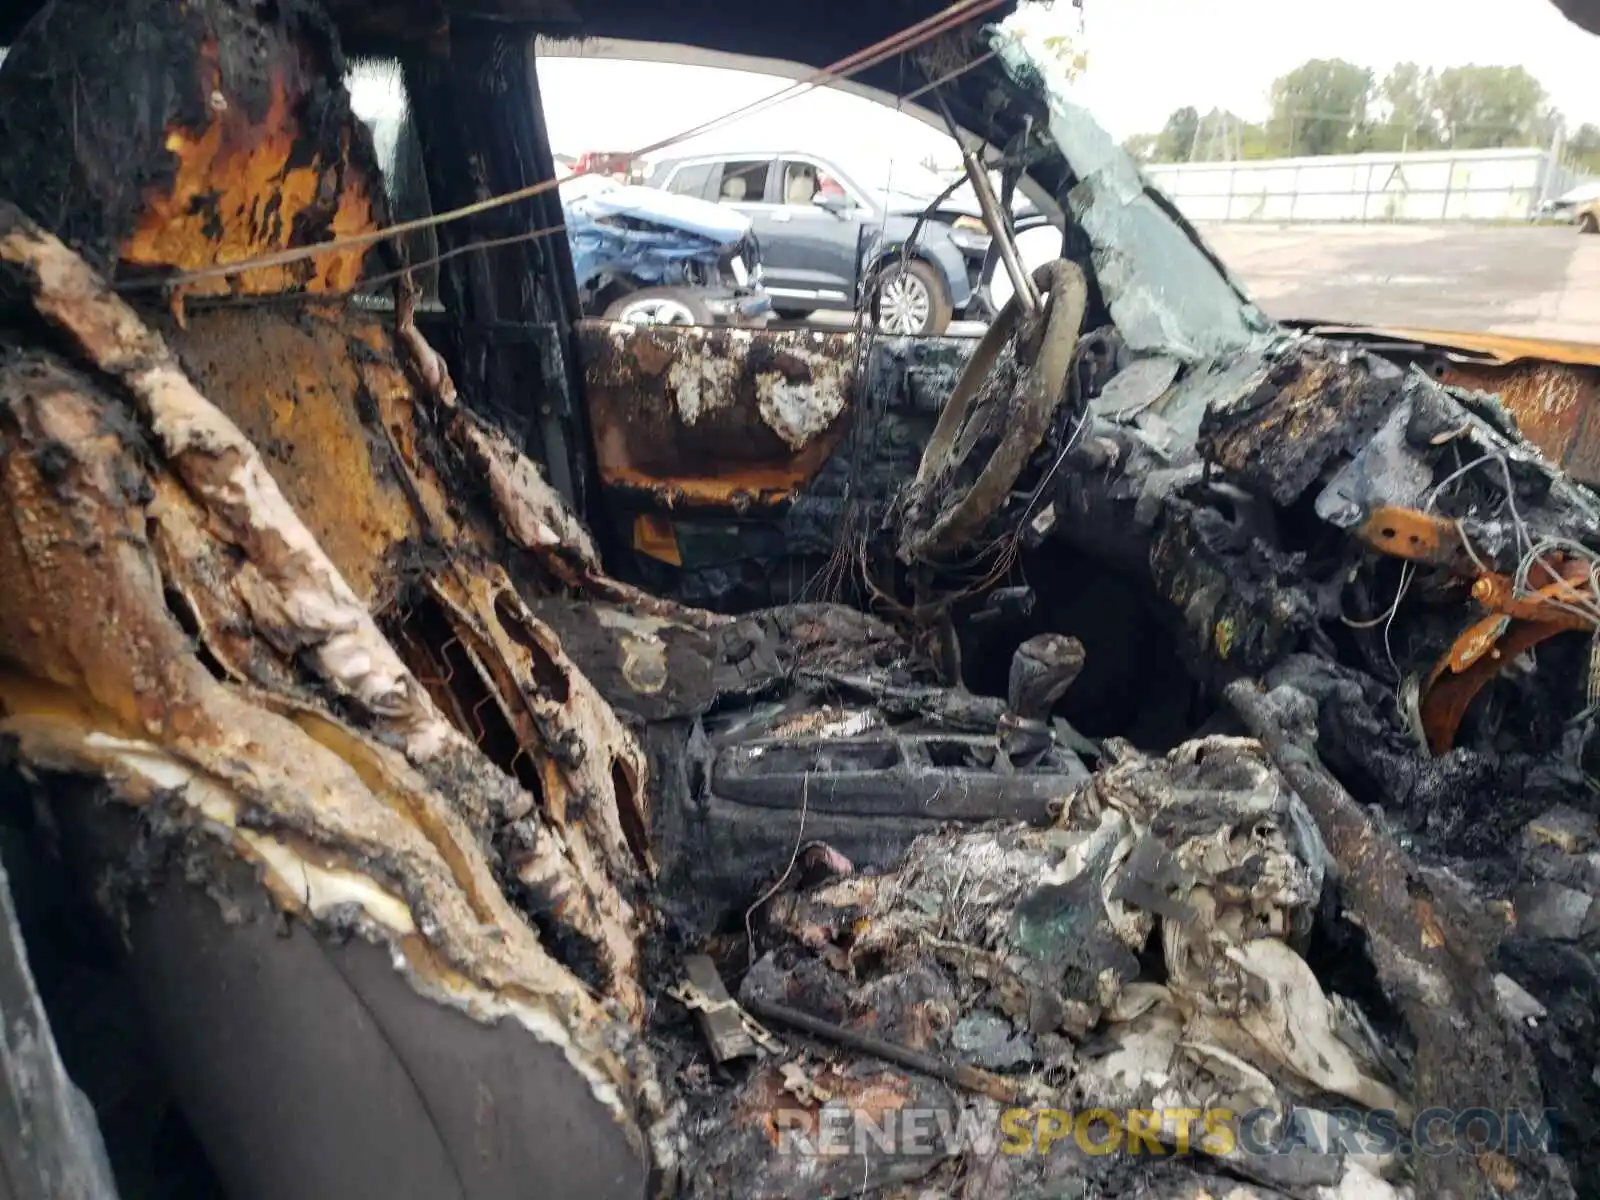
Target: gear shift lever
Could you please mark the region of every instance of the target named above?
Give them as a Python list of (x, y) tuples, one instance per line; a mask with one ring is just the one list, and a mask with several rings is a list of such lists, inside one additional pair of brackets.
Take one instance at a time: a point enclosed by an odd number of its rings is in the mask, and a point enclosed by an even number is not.
[(1039, 634), (1021, 644), (1013, 656), (1009, 678), (1007, 710), (998, 724), (1001, 746), (1012, 759), (1037, 755), (1049, 747), (1052, 737), (1048, 723), (1051, 709), (1081, 672), (1085, 657), (1084, 649), (1077, 639), (1058, 633)]

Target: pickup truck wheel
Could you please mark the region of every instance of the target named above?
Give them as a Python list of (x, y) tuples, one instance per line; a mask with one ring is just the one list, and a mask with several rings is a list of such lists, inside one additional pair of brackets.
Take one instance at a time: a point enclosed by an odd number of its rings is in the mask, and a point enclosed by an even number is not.
[(1593, 212), (1583, 214), (1579, 221), (1579, 229), (1581, 233), (1590, 234), (1600, 233), (1600, 220)]
[(942, 334), (948, 327), (954, 315), (943, 281), (932, 267), (920, 261), (905, 262), (894, 260), (882, 269), (876, 279), (872, 296), (872, 310), (880, 330), (888, 334), (929, 336)]
[(781, 308), (774, 308), (774, 314), (779, 318), (786, 321), (803, 321), (809, 319), (814, 313), (815, 309), (795, 308), (785, 307)]
[(673, 288), (647, 288), (626, 295), (609, 306), (604, 313), (605, 319), (646, 325), (657, 324), (687, 326), (716, 324), (712, 312), (701, 297), (689, 289)]

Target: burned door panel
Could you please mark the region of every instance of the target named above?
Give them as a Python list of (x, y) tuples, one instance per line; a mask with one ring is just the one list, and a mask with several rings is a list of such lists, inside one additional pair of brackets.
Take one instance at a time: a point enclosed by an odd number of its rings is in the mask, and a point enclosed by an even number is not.
[(837, 551), (847, 527), (859, 534), (876, 527), (899, 483), (912, 474), (937, 414), (973, 345), (967, 338), (900, 339), (810, 330), (722, 330), (637, 326), (587, 321), (578, 326), (599, 473), (619, 545), (632, 549), (636, 567), (647, 580), (693, 603), (758, 607), (792, 598), (792, 576), (783, 565), (811, 569)]
[(701, 508), (738, 513), (788, 502), (815, 473), (844, 435), (856, 346), (854, 335), (795, 330), (727, 330), (692, 327), (658, 327), (587, 321), (580, 325), (589, 411), (595, 423), (596, 450), (602, 482), (615, 499), (631, 498), (658, 511)]
[[(15, 43), (0, 78), (30, 98), (5, 110), (12, 149), (41, 157), (17, 189), (33, 215), (0, 202), (9, 319), (36, 330), (37, 349), (10, 342), (0, 366), (0, 505), (27, 518), (0, 522), (7, 597), (0, 610), (0, 742), (10, 802), (62, 803), (63, 781), (87, 777), (144, 832), (157, 825), (181, 844), (180, 866), (130, 874), (125, 904), (142, 915), (170, 904), (154, 883), (168, 879), (223, 926), (184, 934), (167, 965), (200, 981), (207, 938), (228, 937), (229, 888), (269, 918), (253, 931), (274, 945), (288, 926), (311, 955), (354, 937), (400, 1000), (471, 1036), (494, 1024), (584, 1096), (610, 1135), (615, 1179), (637, 1171), (646, 1141), (626, 1062), (642, 1007), (635, 905), (650, 874), (647, 764), (636, 741), (523, 602), (569, 578), (600, 577), (593, 549), (533, 463), (462, 404), (443, 362), (412, 323), (415, 294), (402, 287), (389, 314), (327, 302), (365, 271), (367, 244), (236, 270), (240, 257), (309, 250), (326, 238), (387, 223), (370, 135), (351, 113), (334, 30), (312, 4), (86, 5), (64, 0)], [(199, 1128), (208, 1157), (249, 1181), (248, 1158), (272, 1153), (266, 1126), (213, 1106)], [(246, 1111), (252, 1101), (246, 1041), (221, 1037), (202, 1055)], [(534, 1146), (533, 1110), (505, 1105), (500, 1145)], [(357, 1176), (382, 1139), (351, 1139), (340, 1162)], [(176, 1076), (201, 1039), (156, 1054)], [(37, 222), (71, 228), (100, 270)], [(74, 126), (75, 99), (86, 85), (99, 105)], [(236, 985), (283, 991), (257, 970)], [(455, 1104), (457, 1129), (484, 1115)], [(170, 294), (138, 285), (164, 271)], [(165, 1001), (169, 1030), (190, 1013)], [(153, 846), (137, 839), (117, 870)], [(253, 1045), (297, 1035), (291, 1022)]]

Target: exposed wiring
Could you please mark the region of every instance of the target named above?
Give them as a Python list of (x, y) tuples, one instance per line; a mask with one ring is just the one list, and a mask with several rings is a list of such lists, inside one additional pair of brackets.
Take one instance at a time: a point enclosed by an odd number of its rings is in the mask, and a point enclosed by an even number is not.
[(755, 960), (755, 945), (752, 920), (754, 914), (782, 888), (793, 872), (803, 845), (809, 802), (809, 789), (811, 774), (807, 770), (802, 777), (802, 795), (795, 846), (784, 872), (744, 913), (744, 923), (747, 942), (749, 964), (753, 967)]
[[(1507, 453), (1486, 449), (1482, 455), (1459, 465), (1428, 490), (1421, 511), (1432, 513), (1448, 487), (1480, 468), (1499, 466), (1504, 485), (1504, 505), (1510, 520), (1518, 561), (1510, 580), (1513, 601), (1536, 601), (1542, 605), (1577, 617), (1590, 627), (1591, 644), (1586, 685), (1586, 706), (1578, 719), (1591, 715), (1600, 705), (1600, 553), (1571, 538), (1547, 534), (1535, 540), (1517, 505), (1515, 486)], [(1392, 670), (1399, 676), (1391, 642), (1391, 632), (1400, 606), (1415, 575), (1415, 565), (1408, 561), (1403, 567), (1395, 599), (1386, 612), (1369, 621), (1358, 621), (1342, 616), (1341, 621), (1350, 628), (1367, 629), (1383, 625), (1385, 652)], [(1472, 543), (1461, 518), (1453, 519), (1462, 548), (1482, 577), (1496, 574)], [(1577, 560), (1587, 567), (1585, 587), (1572, 581), (1553, 559), (1557, 556), (1569, 563)], [(1536, 587), (1533, 578), (1535, 570), (1542, 571), (1545, 582)], [(1403, 683), (1396, 699), (1404, 712)]]
[(990, 50), (959, 67), (953, 69), (899, 98), (901, 102), (908, 102), (916, 99), (930, 91), (984, 64), (997, 56), (997, 51)]
[(1391, 608), (1383, 625), (1383, 640), (1385, 653), (1390, 669), (1396, 676), (1400, 674), (1399, 667), (1395, 659), (1391, 639), (1392, 628), (1402, 599), (1408, 588), (1410, 580), (1416, 572), (1413, 563), (1408, 562), (1402, 567), (1401, 580), (1395, 601)]
[(402, 268), (363, 278), (354, 289), (343, 292), (294, 292), (196, 297), (190, 302), (195, 308), (234, 307), (295, 303), (336, 303), (359, 299), (367, 291), (386, 284), (403, 281), (414, 272), (424, 270), (468, 253), (501, 248), (565, 232), (566, 226), (561, 224), (497, 238), (478, 240), (431, 256)]

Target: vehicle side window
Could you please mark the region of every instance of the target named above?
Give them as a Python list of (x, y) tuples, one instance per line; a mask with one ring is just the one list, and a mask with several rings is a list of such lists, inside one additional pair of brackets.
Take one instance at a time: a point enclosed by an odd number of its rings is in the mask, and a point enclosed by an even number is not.
[(818, 191), (818, 173), (816, 168), (809, 163), (797, 162), (784, 163), (782, 198), (783, 203), (791, 205), (810, 205)]
[[(405, 221), (432, 216), (433, 208), (423, 163), (422, 149), (402, 75), (397, 65), (378, 60), (358, 60), (347, 70), (345, 81), (353, 96), (352, 104), (358, 118), (364, 121), (371, 133), (393, 220)], [(400, 240), (421, 291), (424, 310), (439, 307), (439, 246), (435, 229), (426, 227), (403, 236)], [(382, 283), (363, 283), (357, 290), (386, 304), (393, 291), (383, 256), (375, 253), (367, 255), (363, 275), (382, 279)]]
[(707, 198), (708, 188), (716, 163), (690, 163), (680, 167), (672, 175), (667, 188), (669, 192), (700, 198)]
[(771, 163), (767, 160), (734, 160), (724, 163), (716, 199), (728, 203), (753, 203), (765, 200), (768, 176)]
[(835, 198), (849, 202), (851, 198), (840, 181), (826, 170), (811, 163), (795, 161), (783, 163), (781, 202), (791, 205), (812, 205), (818, 197)]

